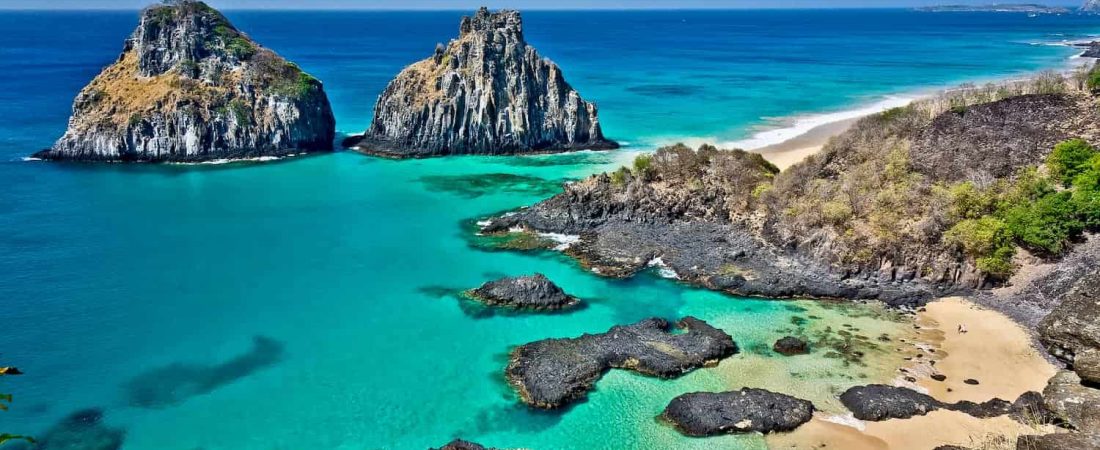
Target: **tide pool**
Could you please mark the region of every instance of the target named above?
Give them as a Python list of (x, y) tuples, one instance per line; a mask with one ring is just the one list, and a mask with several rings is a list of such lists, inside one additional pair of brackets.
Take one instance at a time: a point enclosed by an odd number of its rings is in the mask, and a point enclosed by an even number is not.
[[(885, 96), (964, 81), (1011, 76), (1065, 64), (1073, 49), (1041, 44), (1089, 36), (1100, 28), (1094, 17), (981, 14), (923, 14), (897, 10), (858, 11), (534, 12), (525, 14), (527, 39), (561, 66), (582, 95), (599, 103), (606, 135), (631, 143), (626, 151), (531, 157), (471, 157), (393, 162), (344, 152), (259, 164), (141, 166), (57, 164), (20, 160), (62, 134), (74, 93), (117, 54), (137, 15), (129, 12), (0, 14), (0, 254), (0, 364), (18, 366), (27, 375), (4, 378), (0, 391), (16, 394), (11, 412), (0, 412), (0, 431), (37, 435), (80, 408), (103, 408), (106, 424), (124, 429), (126, 450), (421, 449), (461, 437), (494, 446), (540, 449), (765, 448), (759, 436), (688, 439), (655, 418), (670, 399), (687, 391), (764, 387), (811, 399), (828, 414), (840, 412), (834, 396), (848, 386), (890, 380), (900, 357), (894, 345), (912, 331), (905, 318), (873, 306), (740, 299), (694, 289), (649, 272), (630, 280), (608, 280), (586, 272), (561, 254), (488, 251), (475, 246), (469, 221), (539, 201), (559, 190), (561, 182), (615, 167), (635, 151), (687, 137), (739, 140), (793, 116), (829, 113), (881, 101)], [(523, 408), (502, 378), (509, 348), (535, 340), (591, 333), (650, 317), (677, 319), (690, 314), (729, 331), (742, 349), (739, 355), (676, 380), (659, 380), (611, 370), (586, 400), (563, 412), (546, 413)], [(230, 11), (227, 15), (241, 28), (326, 82), (342, 132), (358, 132), (367, 126), (374, 99), (393, 74), (457, 32), (459, 12), (418, 13)], [(494, 278), (540, 272), (589, 304), (578, 312), (556, 315), (471, 315), (451, 293)], [(781, 358), (767, 350), (775, 339), (794, 332), (820, 343), (809, 357)], [(844, 329), (867, 355), (860, 360), (833, 352)]]

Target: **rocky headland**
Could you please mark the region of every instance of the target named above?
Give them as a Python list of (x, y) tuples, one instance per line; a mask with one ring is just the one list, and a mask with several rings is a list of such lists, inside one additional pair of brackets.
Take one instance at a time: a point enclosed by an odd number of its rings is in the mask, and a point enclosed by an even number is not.
[(815, 408), (811, 402), (761, 389), (744, 388), (738, 391), (718, 393), (690, 393), (679, 396), (672, 400), (662, 414), (662, 418), (670, 422), (682, 433), (689, 436), (711, 436), (715, 435), (757, 432), (764, 433), (790, 431), (811, 420)]
[(474, 16), (462, 18), (458, 37), (445, 45), (440, 44), (431, 57), (408, 66), (391, 82), (377, 100), (371, 125), (363, 135), (350, 138), (343, 145), (368, 154), (399, 158), (467, 154), (489, 155), (557, 152), (588, 149), (614, 149), (618, 144), (604, 138), (597, 115), (596, 105), (583, 99), (566, 81), (559, 66), (542, 57), (525, 41), (520, 13), (511, 9), (492, 12), (483, 7)]
[(521, 346), (512, 351), (510, 361), (505, 372), (507, 379), (524, 403), (537, 408), (556, 409), (583, 398), (605, 372), (613, 368), (630, 370), (646, 375), (664, 378), (675, 378), (701, 367), (713, 364), (738, 352), (736, 344), (728, 334), (696, 318), (686, 317), (676, 324), (677, 332), (667, 320), (654, 318), (630, 325), (612, 327), (607, 333), (584, 335), (578, 338), (541, 340)]
[(321, 82), (239, 31), (219, 12), (198, 0), (183, 0), (149, 7), (142, 12), (139, 25), (126, 42), (122, 54), (77, 95), (66, 133), (52, 147), (33, 156), (50, 160), (170, 162), (193, 162), (232, 158), (274, 157), (333, 149), (335, 120)]
[(488, 282), (478, 288), (466, 291), (465, 295), (469, 298), (489, 306), (532, 311), (555, 311), (577, 307), (580, 303), (579, 299), (568, 294), (542, 274), (536, 274), (531, 276), (517, 277), (507, 277), (499, 280)]
[[(893, 305), (917, 306), (935, 298), (1004, 285), (1020, 264), (1013, 258), (1023, 251), (1053, 262), (1071, 249), (1089, 227), (1087, 206), (1060, 216), (1049, 211), (1052, 203), (1089, 202), (1093, 185), (1059, 193), (1053, 187), (1067, 181), (1049, 175), (1048, 159), (1057, 145), (1073, 139), (1082, 148), (1100, 140), (1100, 105), (1083, 79), (1048, 75), (1023, 83), (960, 90), (865, 118), (829, 142), (822, 152), (781, 172), (757, 155), (705, 146), (696, 150), (678, 144), (638, 158), (632, 166), (565, 185), (563, 193), (528, 208), (491, 220), (483, 233), (505, 233), (515, 229), (575, 235), (581, 239), (566, 251), (598, 275), (628, 277), (658, 260), (684, 281), (735, 294), (776, 298), (878, 299)], [(1040, 237), (1035, 233), (1060, 219), (1072, 225), (1053, 236)]]

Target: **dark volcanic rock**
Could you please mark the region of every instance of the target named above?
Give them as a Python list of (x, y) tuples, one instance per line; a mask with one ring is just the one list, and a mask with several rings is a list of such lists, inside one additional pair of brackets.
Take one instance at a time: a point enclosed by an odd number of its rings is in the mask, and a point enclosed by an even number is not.
[(1061, 371), (1050, 379), (1043, 393), (1044, 406), (1073, 429), (1100, 432), (1100, 390), (1082, 384), (1081, 379), (1075, 373), (1068, 371)]
[(669, 421), (682, 433), (689, 436), (709, 436), (723, 434), (754, 432), (768, 433), (773, 432), (791, 431), (810, 420), (815, 409), (811, 402), (760, 389), (744, 388), (739, 391), (719, 393), (691, 393), (676, 397), (665, 409), (662, 417)]
[(495, 450), (493, 449), (488, 449), (485, 447), (476, 443), (471, 442), (460, 439), (456, 439), (438, 449), (431, 449), (434, 450)]
[(923, 416), (930, 412), (941, 409), (961, 412), (979, 418), (993, 417), (1011, 414), (1015, 416), (1035, 413), (1038, 394), (1031, 392), (1024, 394), (1014, 403), (999, 399), (994, 399), (981, 403), (962, 401), (953, 404), (942, 402), (928, 395), (907, 388), (882, 385), (870, 385), (850, 388), (839, 397), (841, 401), (859, 420), (878, 421), (893, 419), (906, 419), (916, 416)]
[[(1092, 382), (1100, 382), (1100, 378), (1095, 378), (1100, 372), (1100, 359), (1095, 352), (1100, 350), (1100, 273), (1094, 272), (1079, 281), (1074, 288), (1050, 314), (1039, 323), (1040, 339), (1052, 354), (1072, 364), (1079, 374)], [(1083, 356), (1079, 361), (1077, 355)]]
[(773, 346), (773, 350), (781, 354), (788, 356), (805, 354), (809, 353), (808, 343), (796, 337), (788, 336), (777, 341)]
[(378, 99), (371, 125), (361, 138), (344, 143), (362, 152), (391, 157), (421, 157), (458, 154), (507, 154), (617, 148), (617, 144), (604, 138), (598, 121), (596, 105), (583, 100), (565, 80), (558, 66), (540, 56), (524, 39), (520, 13), (506, 9), (493, 14), (483, 7), (472, 17), (463, 17), (459, 37), (437, 48), (434, 55), (403, 70), (387, 87)]
[(602, 334), (588, 334), (575, 338), (541, 340), (518, 347), (512, 353), (505, 375), (524, 403), (538, 408), (553, 409), (584, 397), (603, 373), (612, 368), (628, 369), (642, 374), (664, 378), (674, 378), (696, 369), (716, 362), (737, 352), (737, 346), (728, 334), (696, 318), (686, 317), (676, 325), (683, 333), (674, 333), (669, 322), (659, 318), (648, 319), (629, 326), (617, 326)]
[(1040, 436), (1022, 436), (1018, 439), (1016, 449), (1019, 450), (1100, 450), (1100, 434), (1086, 433), (1059, 433)]
[(579, 299), (569, 295), (542, 274), (536, 274), (532, 276), (506, 278), (486, 283), (478, 288), (466, 292), (469, 297), (490, 306), (498, 306), (518, 309), (541, 310), (559, 310), (573, 307), (579, 304)]
[(105, 69), (77, 96), (66, 133), (51, 148), (34, 155), (42, 159), (96, 161), (203, 161), (212, 159), (274, 156), (332, 150), (335, 136), (335, 120), (321, 83), (292, 63), (256, 43), (233, 26), (222, 14), (199, 1), (182, 0), (147, 8), (117, 61)]
[(1011, 176), (1020, 168), (1041, 162), (1056, 144), (1068, 139), (1081, 137), (1082, 122), (1098, 120), (1097, 114), (1088, 107), (1081, 107), (1078, 98), (1068, 95), (1051, 94), (1047, 95), (1025, 95), (945, 113), (934, 119), (929, 127), (922, 129), (910, 153), (921, 156), (910, 161), (915, 170), (939, 181), (985, 180)]

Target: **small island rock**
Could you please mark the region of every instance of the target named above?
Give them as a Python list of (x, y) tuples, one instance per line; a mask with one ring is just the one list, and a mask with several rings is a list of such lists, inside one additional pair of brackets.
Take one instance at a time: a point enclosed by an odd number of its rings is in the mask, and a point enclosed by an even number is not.
[(762, 389), (744, 388), (738, 391), (719, 393), (690, 393), (679, 396), (672, 400), (661, 416), (670, 422), (682, 433), (689, 436), (709, 436), (725, 434), (756, 432), (765, 433), (791, 431), (812, 419), (815, 408), (811, 402), (786, 395), (772, 392)]
[(596, 105), (583, 99), (565, 80), (559, 67), (541, 56), (525, 41), (519, 12), (510, 10), (491, 12), (482, 7), (473, 17), (462, 18), (459, 37), (437, 47), (434, 55), (407, 67), (388, 85), (377, 101), (372, 122), (365, 134), (345, 141), (343, 145), (368, 154), (399, 158), (467, 154), (516, 154), (617, 148), (618, 144), (604, 138), (597, 115)]
[(67, 131), (50, 149), (37, 153), (34, 157), (50, 160), (171, 162), (192, 162), (228, 158), (274, 157), (300, 153), (332, 150), (335, 133), (335, 120), (321, 82), (268, 49), (261, 47), (232, 25), (220, 12), (196, 0), (180, 0), (147, 8), (116, 62), (103, 70), (75, 99)]
[(632, 325), (614, 327), (602, 334), (586, 334), (577, 338), (547, 339), (520, 346), (513, 351), (506, 372), (506, 377), (524, 403), (537, 408), (554, 409), (584, 397), (602, 375), (611, 368), (629, 369), (642, 374), (664, 378), (679, 377), (695, 369), (712, 364), (737, 352), (737, 347), (730, 335), (696, 318), (686, 317), (676, 325), (684, 332), (672, 333), (672, 324), (666, 320), (657, 318), (648, 319)]
[(537, 274), (530, 276), (505, 278), (487, 283), (478, 288), (466, 292), (467, 296), (486, 305), (526, 310), (547, 311), (567, 309), (577, 306), (580, 302), (577, 298), (567, 294), (559, 287), (542, 274)]

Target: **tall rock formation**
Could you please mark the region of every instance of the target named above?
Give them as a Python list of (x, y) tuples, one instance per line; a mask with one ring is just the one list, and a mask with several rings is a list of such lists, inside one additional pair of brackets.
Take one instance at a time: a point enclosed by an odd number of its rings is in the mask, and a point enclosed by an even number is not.
[(366, 153), (392, 157), (421, 157), (457, 154), (508, 154), (618, 148), (617, 144), (604, 138), (598, 121), (596, 105), (583, 99), (565, 80), (557, 64), (541, 57), (524, 39), (520, 13), (508, 10), (491, 13), (483, 7), (472, 17), (463, 17), (458, 38), (437, 47), (434, 56), (409, 66), (392, 81), (378, 99), (372, 123), (364, 135), (344, 144)]
[(1094, 13), (1100, 13), (1100, 0), (1086, 0), (1082, 6), (1079, 10), (1081, 12), (1096, 14)]
[(240, 32), (219, 12), (199, 1), (183, 0), (148, 7), (117, 61), (108, 67), (77, 95), (67, 132), (51, 148), (34, 155), (43, 159), (99, 161), (200, 161), (223, 158), (275, 156), (307, 152), (332, 150), (335, 133), (335, 120), (321, 82)]

